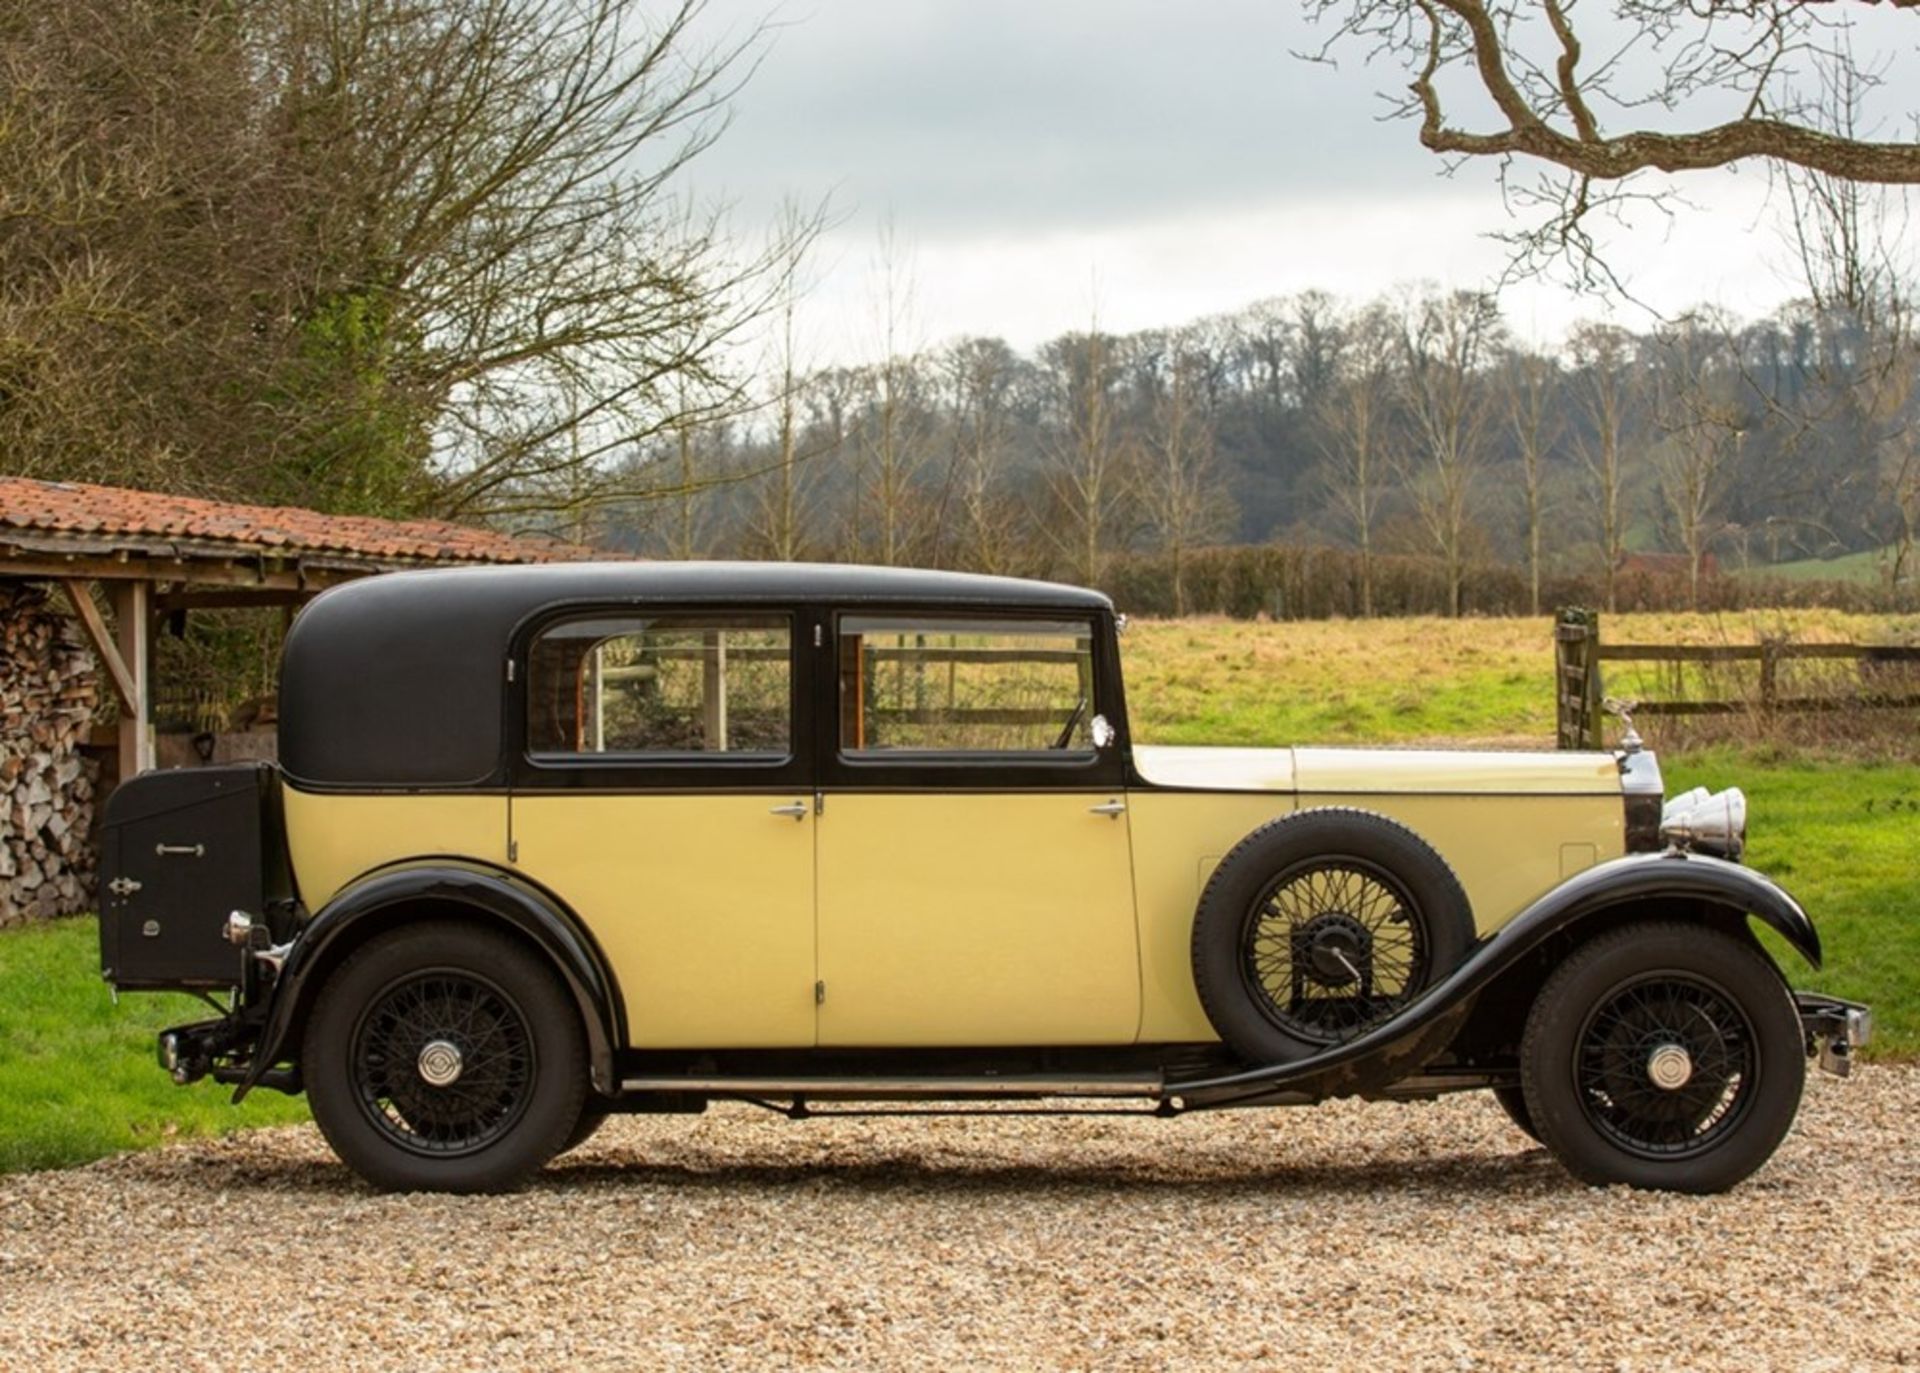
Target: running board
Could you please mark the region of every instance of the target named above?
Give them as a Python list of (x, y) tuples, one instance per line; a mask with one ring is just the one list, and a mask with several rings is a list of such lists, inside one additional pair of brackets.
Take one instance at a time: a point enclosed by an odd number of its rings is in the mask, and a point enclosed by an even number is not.
[(771, 1097), (807, 1100), (850, 1100), (1012, 1098), (1056, 1097), (1159, 1098), (1165, 1081), (1159, 1072), (1128, 1074), (1098, 1074), (1066, 1078), (1014, 1075), (905, 1077), (881, 1076), (764, 1076), (676, 1075), (628, 1078), (621, 1082), (623, 1093), (674, 1092), (719, 1097)]

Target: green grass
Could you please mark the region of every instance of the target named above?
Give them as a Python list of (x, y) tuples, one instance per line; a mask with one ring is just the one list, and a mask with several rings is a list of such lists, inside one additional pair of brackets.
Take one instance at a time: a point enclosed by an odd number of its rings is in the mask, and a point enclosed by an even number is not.
[[(1551, 746), (1553, 734), (1553, 646), (1551, 621), (1540, 617), (1258, 623), (1208, 619), (1134, 622), (1121, 642), (1130, 717), (1136, 738), (1169, 744), (1401, 743), (1445, 739)], [(1787, 637), (1806, 642), (1867, 641), (1912, 630), (1913, 619), (1814, 611), (1602, 616), (1603, 641), (1617, 643), (1747, 644)], [(1656, 668), (1610, 663), (1606, 689), (1626, 698), (1654, 700), (1675, 694)]]
[(1824, 942), (1825, 967), (1814, 974), (1779, 941), (1763, 935), (1795, 985), (1869, 1003), (1874, 1009), (1877, 1035), (1866, 1056), (1876, 1059), (1910, 1059), (1920, 1056), (1920, 767), (1910, 763), (1872, 763), (1782, 759), (1724, 749), (1662, 760), (1669, 794), (1699, 786), (1740, 785), (1749, 799), (1749, 865), (1777, 880), (1805, 906)]
[(1829, 559), (1816, 557), (1774, 564), (1756, 564), (1740, 571), (1737, 575), (1778, 579), (1788, 581), (1838, 581), (1874, 584), (1884, 581), (1887, 554), (1885, 550), (1869, 549)]
[(193, 997), (161, 994), (126, 994), (115, 1007), (100, 977), (96, 926), (92, 917), (81, 917), (0, 933), (0, 1171), (70, 1165), (129, 1148), (306, 1118), (306, 1103), (272, 1092), (254, 1092), (239, 1108), (229, 1104), (229, 1091), (206, 1083), (176, 1088), (154, 1060), (155, 1033), (166, 1026), (209, 1017), (213, 1011)]

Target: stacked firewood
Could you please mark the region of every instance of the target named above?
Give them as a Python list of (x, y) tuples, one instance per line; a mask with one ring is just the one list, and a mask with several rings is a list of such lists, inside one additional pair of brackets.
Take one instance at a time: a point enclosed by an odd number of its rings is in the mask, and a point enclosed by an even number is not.
[(31, 919), (82, 912), (92, 907), (95, 861), (91, 834), (98, 781), (96, 764), (81, 755), (98, 699), (96, 667), (80, 626), (66, 617), (43, 589), (29, 584), (0, 582), (0, 796), (0, 928)]

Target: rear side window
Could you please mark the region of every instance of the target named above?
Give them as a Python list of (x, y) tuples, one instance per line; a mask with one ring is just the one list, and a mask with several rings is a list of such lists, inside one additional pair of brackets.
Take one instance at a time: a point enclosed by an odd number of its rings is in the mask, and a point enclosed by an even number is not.
[(847, 616), (839, 624), (840, 751), (853, 757), (912, 753), (1091, 753), (1090, 723), (1094, 714), (1091, 624), (1078, 622), (954, 617)]
[(608, 617), (565, 621), (544, 630), (532, 645), (529, 664), (529, 749), (536, 755), (706, 756), (735, 755), (772, 759), (791, 753), (793, 710), (791, 628), (782, 616), (678, 614), (646, 617)]

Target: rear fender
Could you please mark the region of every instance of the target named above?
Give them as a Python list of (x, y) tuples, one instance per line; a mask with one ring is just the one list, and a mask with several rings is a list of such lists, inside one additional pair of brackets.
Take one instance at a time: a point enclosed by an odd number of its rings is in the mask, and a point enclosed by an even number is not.
[(1658, 854), (1632, 855), (1593, 867), (1555, 888), (1474, 947), (1457, 968), (1391, 1019), (1358, 1037), (1302, 1060), (1165, 1086), (1165, 1097), (1181, 1096), (1192, 1106), (1227, 1105), (1284, 1090), (1327, 1096), (1346, 1094), (1417, 1071), (1444, 1043), (1446, 1025), (1464, 1015), (1474, 997), (1553, 937), (1571, 933), (1577, 937), (1629, 918), (1652, 903), (1689, 904), (1761, 919), (1817, 970), (1823, 957), (1818, 933), (1802, 907), (1778, 885), (1751, 870), (1725, 860), (1676, 850)]
[(427, 914), (456, 916), (508, 927), (539, 947), (561, 976), (580, 1011), (586, 1035), (594, 1090), (609, 1096), (618, 1091), (613, 1056), (625, 1037), (620, 996), (603, 956), (573, 916), (554, 896), (505, 871), (448, 859), (381, 869), (349, 886), (303, 926), (293, 940), (269, 994), (261, 1032), (250, 1063), (233, 1096), (239, 1102), (290, 1050), (320, 985), (347, 950), (378, 931)]

